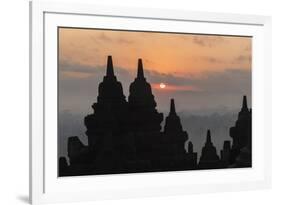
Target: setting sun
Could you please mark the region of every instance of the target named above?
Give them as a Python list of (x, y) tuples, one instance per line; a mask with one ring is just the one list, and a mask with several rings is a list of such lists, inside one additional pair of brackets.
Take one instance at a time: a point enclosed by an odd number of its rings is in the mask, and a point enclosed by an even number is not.
[(167, 86), (163, 83), (160, 83), (160, 88), (163, 89)]

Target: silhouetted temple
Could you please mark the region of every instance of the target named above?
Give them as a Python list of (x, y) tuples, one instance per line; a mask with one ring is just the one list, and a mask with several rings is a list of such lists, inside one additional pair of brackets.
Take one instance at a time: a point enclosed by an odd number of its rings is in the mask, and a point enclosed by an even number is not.
[(235, 127), (230, 128), (230, 135), (233, 139), (233, 143), (231, 147), (230, 141), (226, 141), (221, 152), (221, 158), (217, 155), (217, 151), (212, 142), (210, 130), (207, 133), (207, 139), (200, 158), (199, 164), (197, 164), (197, 153), (193, 151), (193, 144), (189, 140), (187, 152), (184, 146), (188, 139), (188, 133), (183, 130), (180, 118), (176, 112), (175, 100), (171, 98), (170, 107), (170, 112), (166, 118), (163, 131), (161, 131), (161, 124), (163, 120), (163, 114), (157, 111), (154, 96), (150, 85), (145, 78), (142, 60), (138, 59), (137, 76), (131, 84), (127, 103), (121, 83), (117, 79), (114, 73), (114, 69), (111, 55), (107, 60), (106, 74), (99, 85), (98, 90), (97, 102), (92, 105), (93, 113), (86, 116), (84, 122), (87, 129), (86, 134), (88, 137), (88, 145), (86, 146), (75, 136), (68, 138), (68, 164), (65, 157), (59, 157), (59, 176), (124, 173), (183, 170), (215, 168), (230, 167), (243, 167), (250, 166), (249, 158), (251, 162), (251, 112), (247, 107), (246, 96), (243, 100), (243, 105), (238, 117)]
[(234, 167), (251, 167), (252, 157), (252, 114), (250, 109), (248, 109), (246, 96), (244, 96), (241, 110), (238, 115), (238, 118), (235, 124), (235, 126), (230, 128), (230, 135), (233, 140), (233, 143), (231, 151), (230, 160), (230, 164)]
[(205, 145), (202, 149), (202, 152), (198, 166), (201, 169), (218, 168), (222, 165), (221, 164), (219, 156), (218, 157), (216, 149), (214, 146), (211, 140), (211, 133), (209, 129), (207, 132), (207, 135)]
[(130, 85), (128, 102), (130, 113), (130, 123), (131, 121), (130, 127), (133, 132), (141, 133), (145, 132), (150, 133), (159, 133), (161, 129), (161, 123), (163, 119), (163, 114), (158, 112), (156, 109), (156, 103), (152, 91), (150, 84), (146, 80), (144, 76), (143, 64), (141, 59), (138, 60), (137, 76), (134, 81)]
[(158, 147), (159, 140), (161, 137), (161, 123), (163, 120), (163, 114), (158, 112), (156, 109), (156, 103), (152, 91), (150, 84), (146, 80), (144, 76), (144, 71), (142, 61), (140, 58), (138, 61), (137, 76), (130, 86), (129, 91), (128, 103), (129, 109), (129, 120), (130, 124), (128, 128), (130, 135), (134, 142), (135, 151), (137, 160), (137, 166), (143, 164), (143, 166), (150, 166), (151, 160), (157, 160), (157, 154), (156, 150)]
[(232, 147), (229, 141), (225, 141), (224, 144), (223, 149), (221, 152), (221, 159), (223, 167), (229, 167), (233, 168), (238, 167), (252, 167), (252, 114), (251, 109), (248, 108), (247, 104), (247, 100), (246, 96), (243, 96), (242, 107), (238, 114), (238, 118), (235, 124), (235, 126), (230, 128), (229, 132), (230, 136), (233, 140), (232, 141)]

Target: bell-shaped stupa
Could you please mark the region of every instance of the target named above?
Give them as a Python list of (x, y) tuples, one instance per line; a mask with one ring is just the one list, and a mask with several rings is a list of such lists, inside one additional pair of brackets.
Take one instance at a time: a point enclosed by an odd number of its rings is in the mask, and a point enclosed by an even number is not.
[(156, 109), (156, 103), (154, 97), (152, 93), (151, 85), (147, 82), (145, 76), (144, 78), (144, 73), (143, 64), (141, 59), (138, 60), (137, 76), (130, 86), (129, 93), (128, 104), (129, 104), (131, 128), (133, 132), (160, 132), (161, 128), (161, 123), (163, 119), (163, 114), (158, 112)]
[(206, 141), (204, 146), (202, 149), (202, 151), (198, 167), (201, 169), (212, 168), (219, 168), (220, 166), (220, 160), (218, 155), (217, 154), (216, 148), (213, 144), (211, 140), (211, 133), (209, 129), (207, 132), (207, 134)]

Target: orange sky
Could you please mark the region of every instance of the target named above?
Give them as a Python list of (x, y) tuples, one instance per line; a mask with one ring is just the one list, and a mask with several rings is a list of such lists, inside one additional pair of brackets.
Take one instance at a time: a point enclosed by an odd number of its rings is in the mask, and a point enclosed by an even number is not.
[[(86, 29), (73, 29), (61, 28), (59, 31), (59, 49), (60, 63), (67, 63), (85, 66), (104, 66), (108, 55), (113, 55), (114, 66), (119, 67), (135, 72), (138, 58), (142, 58), (145, 69), (159, 72), (165, 74), (199, 76), (203, 73), (209, 72), (220, 71), (227, 69), (243, 69), (247, 70), (251, 69), (251, 38), (223, 36), (171, 34), (164, 33), (115, 31)], [(87, 74), (78, 72), (64, 71), (65, 75), (79, 78), (88, 77)]]
[[(251, 104), (251, 46), (252, 39), (248, 37), (204, 35), (146, 32), (118, 31), (90, 29), (59, 28), (59, 62), (60, 98), (61, 108), (86, 113), (98, 94), (97, 89), (105, 74), (107, 55), (112, 55), (116, 78), (122, 83), (124, 95), (129, 96), (129, 86), (136, 76), (138, 59), (143, 58), (144, 73), (147, 81), (151, 84), (158, 108), (163, 111), (170, 107), (166, 104), (175, 97), (178, 110), (199, 110), (206, 109), (211, 110), (215, 109), (220, 110), (224, 107), (235, 109), (240, 108), (240, 101), (243, 95), (247, 95)], [(160, 90), (160, 83), (165, 83), (166, 87)]]

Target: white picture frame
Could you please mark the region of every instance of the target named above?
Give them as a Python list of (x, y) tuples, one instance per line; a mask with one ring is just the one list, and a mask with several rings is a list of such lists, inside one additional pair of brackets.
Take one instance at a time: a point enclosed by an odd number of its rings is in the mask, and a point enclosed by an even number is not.
[[(271, 187), (271, 18), (264, 16), (195, 12), (180, 10), (147, 9), (99, 6), (90, 4), (49, 2), (45, 1), (30, 2), (30, 125), (30, 203), (35, 204), (40, 204), (52, 202), (67, 202), (135, 197), (170, 195), (227, 191), (233, 191), (266, 188)], [(57, 46), (57, 35), (56, 30), (58, 26), (101, 27), (115, 29), (145, 30), (179, 32), (242, 35), (248, 35), (253, 36), (253, 101), (252, 105), (255, 110), (253, 117), (253, 167), (248, 169), (212, 170), (159, 173), (133, 174), (99, 176), (67, 177), (63, 179), (57, 177), (57, 155), (56, 148), (57, 130), (56, 126), (57, 118), (56, 90), (57, 68), (56, 50)]]

